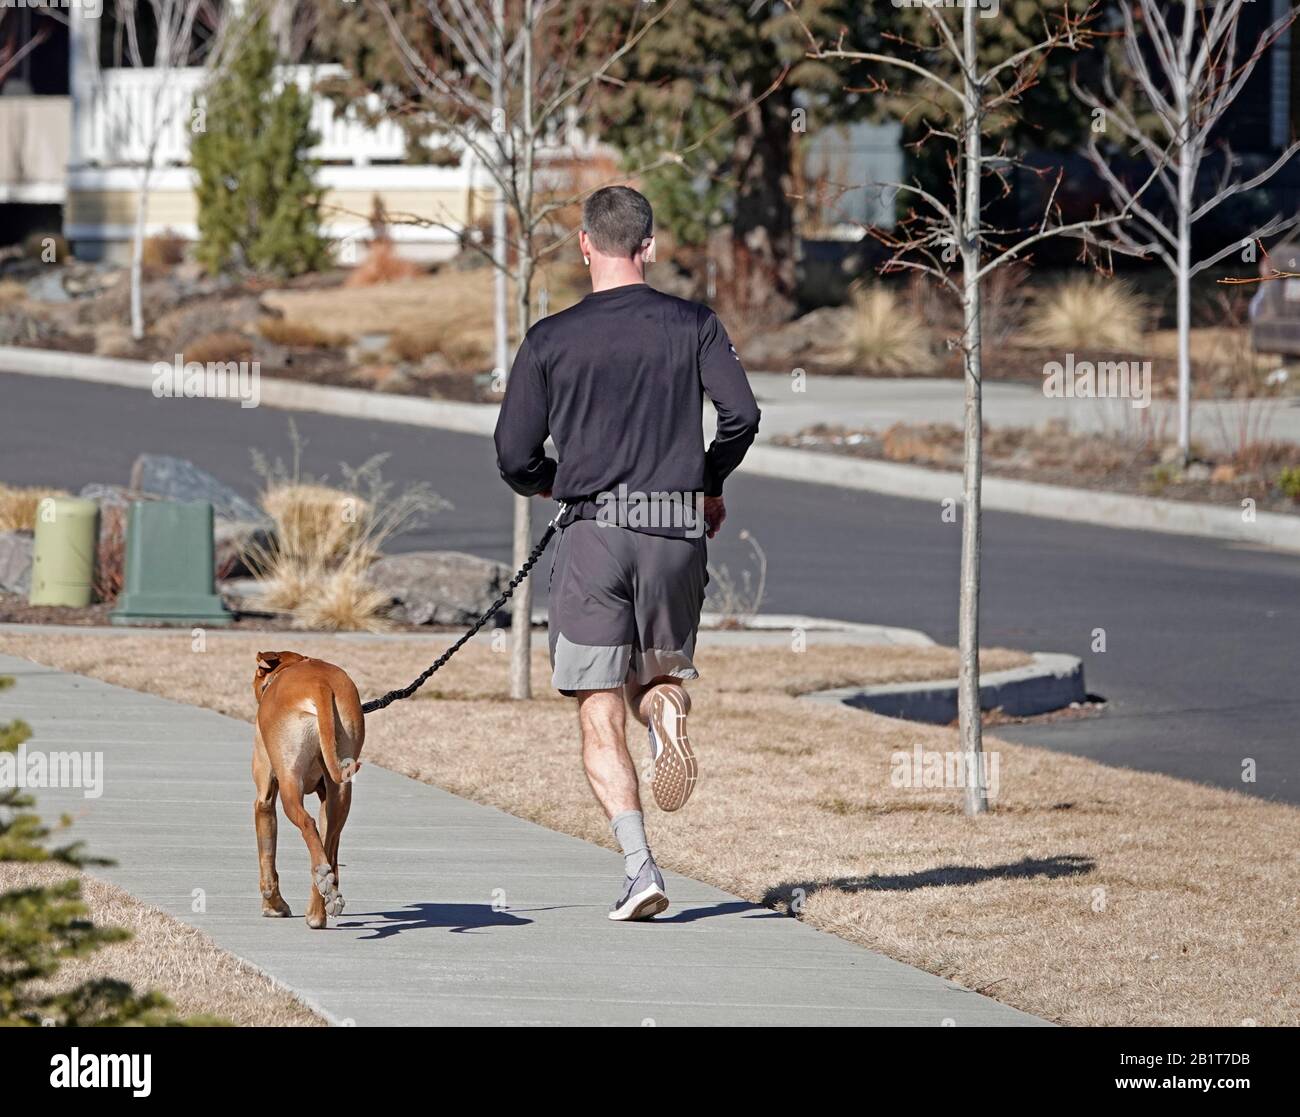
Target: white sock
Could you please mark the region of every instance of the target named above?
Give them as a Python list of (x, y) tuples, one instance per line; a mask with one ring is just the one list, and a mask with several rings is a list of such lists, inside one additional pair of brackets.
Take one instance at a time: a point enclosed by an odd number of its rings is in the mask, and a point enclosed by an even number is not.
[(635, 878), (651, 857), (645, 833), (643, 812), (630, 810), (619, 813), (611, 819), (611, 828), (622, 849), (625, 860), (625, 874), (630, 879)]

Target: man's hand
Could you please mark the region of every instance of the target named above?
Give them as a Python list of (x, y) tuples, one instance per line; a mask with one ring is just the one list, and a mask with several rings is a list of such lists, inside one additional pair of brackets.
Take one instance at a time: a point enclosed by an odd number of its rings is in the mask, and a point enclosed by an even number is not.
[(552, 490), (547, 489), (535, 494), (542, 499), (552, 499)]
[(720, 529), (726, 517), (726, 509), (723, 497), (719, 496), (715, 497), (705, 496), (703, 502), (703, 510), (708, 538), (713, 538)]

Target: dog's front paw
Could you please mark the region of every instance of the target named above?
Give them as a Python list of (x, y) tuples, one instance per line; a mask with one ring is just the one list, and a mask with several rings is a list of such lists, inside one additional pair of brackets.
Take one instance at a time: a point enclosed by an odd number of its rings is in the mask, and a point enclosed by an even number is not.
[(336, 877), (328, 865), (320, 865), (314, 869), (314, 881), (316, 889), (324, 902), (326, 913), (331, 916), (338, 916), (344, 909), (344, 899), (336, 884)]
[(267, 917), (288, 917), (292, 915), (289, 905), (278, 892), (268, 895), (263, 893), (262, 908), (262, 916)]

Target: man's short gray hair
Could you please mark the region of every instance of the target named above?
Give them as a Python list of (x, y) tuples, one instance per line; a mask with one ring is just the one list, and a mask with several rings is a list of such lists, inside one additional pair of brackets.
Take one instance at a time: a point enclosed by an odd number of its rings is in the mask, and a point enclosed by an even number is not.
[(597, 190), (588, 197), (583, 206), (582, 227), (596, 249), (604, 255), (631, 257), (635, 255), (645, 240), (653, 235), (653, 213), (649, 202), (641, 193), (627, 186), (609, 186)]

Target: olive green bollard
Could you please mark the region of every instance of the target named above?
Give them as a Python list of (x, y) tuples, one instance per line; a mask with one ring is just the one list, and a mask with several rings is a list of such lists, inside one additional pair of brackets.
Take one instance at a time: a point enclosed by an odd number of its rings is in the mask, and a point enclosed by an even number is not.
[(68, 497), (49, 497), (41, 500), (37, 510), (33, 546), (32, 572), (29, 599), (31, 605), (82, 607), (90, 605), (97, 541), (97, 505), (92, 501)]
[(215, 589), (212, 505), (208, 502), (136, 501), (130, 506), (126, 542), (124, 589), (110, 618), (113, 624), (195, 624), (209, 626), (230, 624), (232, 618)]

